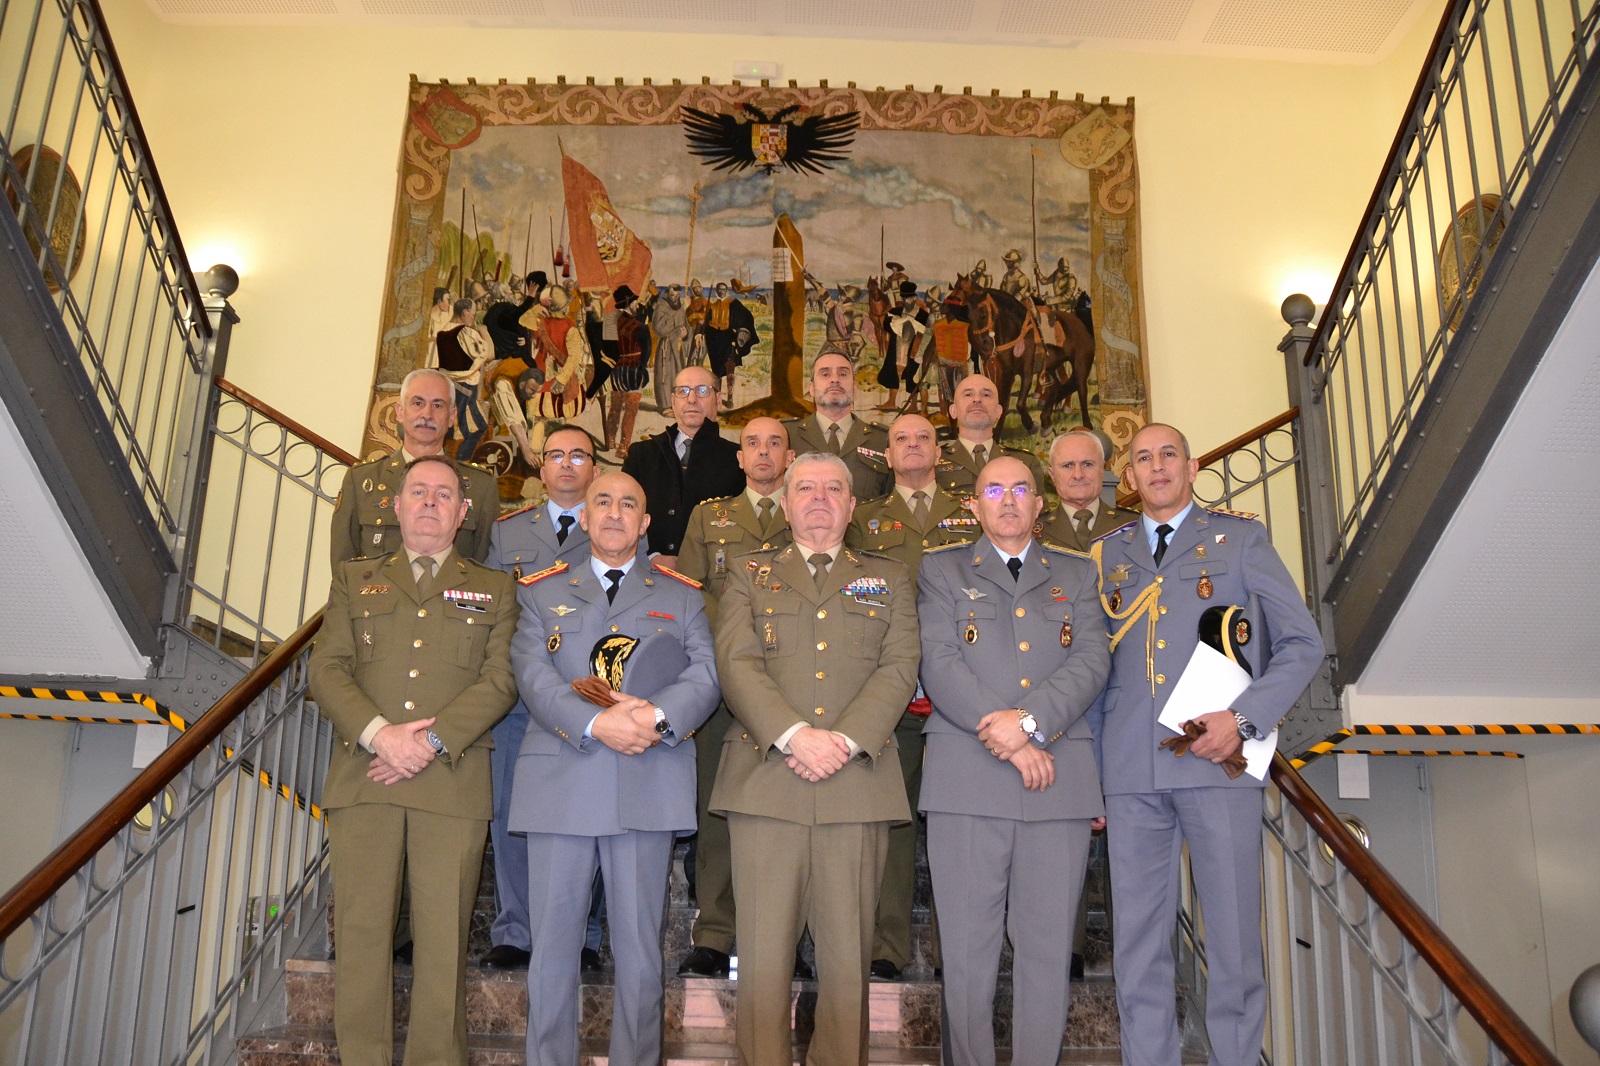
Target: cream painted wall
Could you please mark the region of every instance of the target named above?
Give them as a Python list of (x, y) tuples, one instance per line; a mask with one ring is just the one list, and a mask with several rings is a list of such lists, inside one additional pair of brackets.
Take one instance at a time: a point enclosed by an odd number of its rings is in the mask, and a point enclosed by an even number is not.
[(726, 79), (734, 58), (774, 59), (785, 78), (817, 82), (960, 87), (1136, 98), (1144, 212), (1144, 271), (1154, 412), (1187, 428), (1197, 448), (1206, 448), (1280, 412), (1286, 403), (1276, 342), (1284, 330), (1277, 304), (1295, 287), (1323, 300), (1355, 230), (1432, 27), (1416, 27), (1383, 64), (1365, 68), (1100, 51), (744, 37), (501, 30), (174, 27), (158, 22), (142, 0), (107, 0), (108, 19), (183, 236), (198, 270), (228, 258), (243, 274), (231, 379), (344, 446), (356, 447), (372, 367), (395, 188), (395, 169), (408, 78), (538, 78)]
[[(0, 894), (13, 887), (58, 844), (58, 827), (66, 770), (77, 726), (69, 723), (17, 719), (0, 721), (0, 803), (0, 808), (13, 812), (0, 845)], [(45, 701), (7, 699), (8, 712), (54, 714), (59, 708), (42, 705)]]

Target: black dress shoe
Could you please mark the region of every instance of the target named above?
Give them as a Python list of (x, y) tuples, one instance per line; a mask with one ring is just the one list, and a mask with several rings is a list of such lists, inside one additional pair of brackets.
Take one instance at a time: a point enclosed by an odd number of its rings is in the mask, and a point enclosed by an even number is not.
[(871, 961), (870, 970), (870, 979), (878, 981), (893, 981), (899, 979), (902, 971), (900, 966), (895, 965), (892, 961), (885, 959), (876, 959)]
[(394, 955), (395, 961), (406, 965), (411, 965), (413, 961), (413, 942), (409, 941), (395, 948)]
[(807, 981), (815, 980), (815, 971), (811, 964), (807, 962), (797, 950), (793, 975), (795, 979)]
[(491, 948), (482, 959), (481, 964), (484, 968), (499, 970), (527, 970), (531, 952), (508, 945), (498, 945)]
[(1085, 978), (1085, 961), (1083, 955), (1074, 952), (1071, 957), (1069, 978), (1073, 981), (1083, 981)]
[(728, 954), (708, 947), (696, 946), (685, 956), (678, 969), (678, 975), (685, 976), (725, 977), (730, 973), (730, 958)]
[(603, 970), (601, 955), (597, 950), (585, 947), (581, 950), (580, 961), (580, 968), (583, 973), (590, 974), (598, 974)]

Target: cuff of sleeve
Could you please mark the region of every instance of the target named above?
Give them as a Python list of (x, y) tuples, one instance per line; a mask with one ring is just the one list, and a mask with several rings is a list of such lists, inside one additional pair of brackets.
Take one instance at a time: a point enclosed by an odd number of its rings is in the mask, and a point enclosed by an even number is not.
[(372, 745), (373, 740), (377, 732), (391, 724), (386, 717), (380, 714), (374, 717), (365, 728), (358, 739), (359, 745), (365, 750), (376, 755), (375, 750)]
[(848, 746), (850, 758), (854, 758), (864, 753), (864, 749), (851, 738), (843, 734), (837, 734), (844, 738)]
[(800, 729), (805, 728), (804, 723), (797, 723), (786, 730), (778, 739), (774, 745), (780, 752), (786, 755), (792, 754), (789, 745), (792, 738)]
[(584, 730), (584, 737), (587, 739), (593, 739), (593, 726), (598, 717), (598, 711), (589, 721)]

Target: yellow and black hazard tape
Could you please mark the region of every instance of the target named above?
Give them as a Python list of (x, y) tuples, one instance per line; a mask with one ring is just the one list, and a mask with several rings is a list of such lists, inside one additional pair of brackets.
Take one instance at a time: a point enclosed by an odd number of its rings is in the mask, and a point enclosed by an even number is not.
[(1405, 749), (1347, 749), (1341, 748), (1335, 750), (1334, 754), (1339, 755), (1402, 756), (1464, 756), (1501, 757), (1519, 759), (1526, 758), (1521, 752), (1481, 750)]
[[(96, 715), (55, 715), (0, 712), (0, 718), (9, 719), (89, 723), (150, 725), (165, 724), (184, 733), (191, 723), (180, 715), (160, 705), (153, 697), (139, 693), (99, 692), (84, 690), (8, 686), (0, 685), (0, 697), (23, 698), (91, 703), (138, 705), (160, 719), (155, 723), (147, 719), (123, 718)], [(297, 809), (306, 810), (309, 805), (304, 795), (285, 784), (276, 783), (269, 772), (257, 769), (249, 760), (241, 759), (240, 766), (242, 771), (255, 777), (263, 787), (289, 800)], [(310, 813), (315, 820), (325, 820), (325, 812), (318, 804), (309, 804)], [(234, 749), (224, 746), (224, 757), (231, 759), (235, 754)]]
[[(1320, 756), (1336, 749), (1342, 752), (1349, 750), (1337, 747), (1350, 736), (1402, 736), (1423, 737), (1600, 735), (1600, 724), (1579, 723), (1575, 724), (1510, 724), (1442, 725), (1363, 724), (1340, 730), (1307, 749), (1303, 754), (1289, 761), (1298, 770)], [(1408, 752), (1421, 755), (1496, 754), (1513, 755), (1517, 753), (1486, 753), (1445, 750)], [(1369, 754), (1399, 754), (1391, 751), (1373, 751)]]

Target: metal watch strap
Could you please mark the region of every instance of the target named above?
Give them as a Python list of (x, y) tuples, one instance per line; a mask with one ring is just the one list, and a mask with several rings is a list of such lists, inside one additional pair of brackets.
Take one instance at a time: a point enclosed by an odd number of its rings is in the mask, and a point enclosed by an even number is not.
[(436, 755), (443, 755), (447, 754), (447, 749), (436, 733), (430, 730), (426, 735), (426, 739), (432, 747)]
[(1260, 731), (1241, 712), (1233, 711), (1232, 713), (1236, 723), (1239, 736), (1243, 739), (1249, 740), (1258, 739), (1261, 735)]
[(654, 706), (655, 723), (654, 727), (657, 734), (666, 734), (671, 728), (665, 710), (659, 706)]

